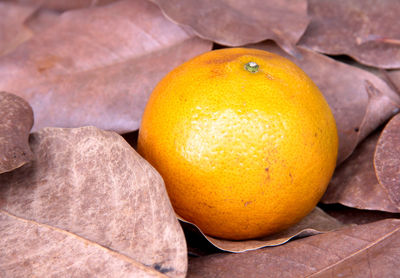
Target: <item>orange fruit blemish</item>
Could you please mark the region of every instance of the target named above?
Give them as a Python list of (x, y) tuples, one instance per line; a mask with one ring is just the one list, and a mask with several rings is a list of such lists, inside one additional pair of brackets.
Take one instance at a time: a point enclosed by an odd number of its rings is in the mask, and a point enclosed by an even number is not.
[(315, 84), (299, 67), (285, 58), (262, 50), (238, 48), (232, 48), (212, 51), (198, 56), (174, 69), (157, 85), (149, 100), (144, 113), (139, 133), (138, 152), (157, 169), (163, 178), (172, 204), (177, 214), (186, 220), (196, 224), (205, 234), (225, 239), (240, 240), (265, 236), (285, 229), (298, 222), (313, 209), (324, 193), (335, 168), (338, 148), (338, 137), (334, 118), (327, 103)]

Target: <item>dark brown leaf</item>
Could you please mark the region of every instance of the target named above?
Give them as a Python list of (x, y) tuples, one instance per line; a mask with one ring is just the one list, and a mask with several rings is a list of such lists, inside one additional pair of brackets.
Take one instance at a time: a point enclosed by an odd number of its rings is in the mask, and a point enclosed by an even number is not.
[(32, 106), (35, 116), (34, 131), (46, 126), (71, 127), (90, 125), (123, 133), (138, 129), (142, 114), (149, 95), (159, 80), (173, 68), (191, 57), (211, 49), (211, 43), (195, 37), (166, 19), (156, 5), (144, 0), (127, 0), (100, 7), (72, 11), (63, 13), (53, 28), (47, 29), (40, 33), (11, 53), (0, 58), (0, 89), (8, 90), (26, 98)]
[(187, 265), (187, 256), (184, 236), (168, 198), (162, 178), (147, 162), (136, 153), (122, 137), (115, 133), (103, 131), (91, 126), (74, 129), (47, 128), (31, 135), (30, 141), (35, 161), (12, 172), (0, 175), (0, 209), (22, 218), (27, 219), (68, 231), (120, 253), (173, 277), (184, 277)]
[(309, 13), (311, 17), (311, 21), (304, 35), (300, 41), (300, 44), (326, 54), (346, 54), (352, 57), (361, 63), (372, 66), (383, 68), (400, 68), (400, 29), (398, 25), (400, 10), (400, 6), (397, 1), (389, 0), (338, 0), (334, 1), (318, 0), (309, 0)]
[[(341, 223), (323, 212), (322, 210), (317, 207), (299, 223), (282, 232), (258, 239), (251, 240), (235, 241), (225, 240), (212, 237), (203, 234), (204, 237), (213, 245), (221, 250), (231, 252), (241, 252), (258, 249), (267, 246), (276, 246), (285, 243), (295, 237), (300, 237), (309, 236), (336, 229), (342, 226)], [(193, 224), (181, 219), (181, 221), (192, 225), (197, 228), (200, 233), (201, 230)]]
[(145, 266), (123, 255), (117, 253), (73, 234), (50, 226), (19, 218), (0, 210), (0, 258), (0, 277), (139, 277), (168, 277), (153, 269)]
[(252, 278), (259, 277), (352, 277), (400, 277), (400, 262), (398, 258), (400, 254), (400, 219), (389, 219), (369, 224), (344, 228), (337, 231), (296, 240), (281, 246), (260, 249), (239, 254), (219, 254), (190, 259), (188, 278), (203, 277), (211, 278), (215, 277), (222, 278), (227, 277), (231, 278), (242, 277)]
[(303, 0), (283, 0), (261, 1), (254, 0), (250, 1), (201, 1), (191, 0), (181, 1), (177, 0), (171, 1), (151, 0), (159, 5), (166, 15), (174, 21), (191, 29), (202, 38), (208, 39), (223, 45), (236, 46), (259, 42), (267, 39), (271, 39), (275, 41), (288, 52), (293, 53), (294, 49), (293, 47), (299, 39), (307, 27), (309, 20), (307, 13), (307, 1)]
[(0, 56), (11, 51), (18, 45), (32, 37), (32, 31), (24, 25), (24, 22), (35, 12), (36, 8), (34, 7), (15, 4), (9, 3), (0, 2)]
[(0, 92), (0, 170), (0, 174), (6, 172), (11, 171), (29, 162), (32, 158), (32, 153), (30, 149), (28, 141), (29, 133), (33, 124), (33, 113), (31, 108), (25, 100), (15, 95), (4, 92)]
[(298, 52), (302, 55), (297, 58), (289, 56), (275, 45), (270, 43), (262, 43), (249, 46), (270, 51), (285, 56), (290, 59), (303, 69), (311, 78), (321, 90), (330, 106), (335, 117), (339, 135), (339, 150), (338, 163), (344, 161), (353, 151), (358, 143), (385, 121), (397, 112), (400, 105), (400, 96), (390, 88), (384, 81), (373, 74), (364, 70), (338, 62), (330, 58), (312, 51), (299, 47)]
[(391, 119), (384, 129), (377, 143), (375, 152), (374, 161), (375, 168), (377, 177), (380, 183), (392, 202), (395, 203), (400, 212), (400, 114), (398, 114)]
[(375, 132), (358, 146), (353, 154), (341, 165), (336, 169), (334, 175), (322, 200), (322, 202), (330, 204), (333, 203), (339, 203), (347, 206), (361, 209), (378, 210), (393, 212), (400, 212), (400, 203), (393, 202), (389, 197), (388, 193), (382, 185), (378, 182), (374, 167), (374, 154), (376, 145), (378, 140), (379, 132)]

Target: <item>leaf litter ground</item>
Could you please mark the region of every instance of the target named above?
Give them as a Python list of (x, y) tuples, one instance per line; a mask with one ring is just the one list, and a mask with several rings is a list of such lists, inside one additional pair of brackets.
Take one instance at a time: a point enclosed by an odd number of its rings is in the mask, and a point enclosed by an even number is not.
[[(0, 262), (0, 275), (7, 276), (17, 270), (23, 276), (34, 274), (42, 277), (54, 274), (68, 276), (72, 263), (80, 275), (155, 277), (184, 277), (187, 269), (187, 251), (200, 258), (190, 258), (188, 277), (250, 277), (279, 276), (296, 277), (310, 275), (315, 278), (336, 275), (356, 277), (400, 275), (397, 261), (399, 233), (398, 219), (400, 188), (398, 139), (400, 128), (398, 115), (388, 122), (399, 111), (400, 79), (400, 47), (396, 16), (399, 6), (388, 0), (361, 6), (362, 1), (274, 1), (271, 7), (251, 1), (244, 6), (237, 1), (214, 3), (190, 1), (183, 3), (139, 0), (125, 1), (94, 1), (77, 0), (66, 3), (47, 1), (38, 6), (38, 0), (27, 0), (22, 4), (11, 1), (0, 2), (0, 92), (0, 130), (0, 220), (3, 227), (0, 238), (1, 258), (11, 258), (9, 254), (18, 254), (18, 260), (4, 260)], [(46, 128), (50, 126), (72, 128), (90, 125), (120, 133), (133, 132), (124, 137), (129, 141), (135, 142), (142, 112), (152, 88), (170, 69), (196, 55), (211, 49), (214, 41), (214, 47), (240, 46), (264, 49), (286, 56), (305, 70), (321, 89), (333, 110), (339, 131), (340, 147), (337, 169), (322, 202), (346, 204), (347, 208), (321, 204), (301, 225), (272, 239), (247, 242), (232, 242), (204, 237), (196, 227), (184, 225), (188, 245), (171, 207), (161, 178), (119, 135), (92, 127), (71, 129)], [(353, 61), (347, 64), (319, 53), (349, 55), (359, 62), (375, 68), (367, 69)], [(23, 155), (9, 155), (11, 150), (22, 150)], [(33, 124), (32, 109), (35, 117), (33, 130), (28, 143), (28, 136)], [(241, 254), (222, 253), (223, 249)], [(195, 242), (188, 231), (194, 231)], [(210, 241), (220, 248), (210, 247)], [(263, 246), (280, 246), (257, 249)]]

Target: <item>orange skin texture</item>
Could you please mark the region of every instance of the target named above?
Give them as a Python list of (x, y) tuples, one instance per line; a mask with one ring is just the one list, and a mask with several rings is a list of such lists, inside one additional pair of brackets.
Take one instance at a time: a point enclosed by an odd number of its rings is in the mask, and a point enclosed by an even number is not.
[[(174, 209), (180, 217), (197, 225), (205, 234), (223, 239), (240, 240), (262, 237), (285, 229), (298, 222), (314, 208), (324, 193), (335, 168), (338, 149), (338, 137), (335, 121), (328, 105), (318, 88), (300, 68), (286, 58), (262, 50), (238, 48), (232, 48), (212, 51), (198, 56), (174, 69), (157, 85), (149, 100), (144, 113), (139, 133), (138, 152), (157, 169), (163, 178)], [(259, 64), (258, 72), (252, 73), (244, 68), (249, 61)]]

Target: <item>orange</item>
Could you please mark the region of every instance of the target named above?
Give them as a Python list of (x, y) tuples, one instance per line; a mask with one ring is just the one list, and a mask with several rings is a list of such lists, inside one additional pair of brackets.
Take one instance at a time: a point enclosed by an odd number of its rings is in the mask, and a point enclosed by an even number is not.
[(286, 58), (265, 51), (253, 49), (233, 48), (212, 51), (198, 56), (174, 69), (156, 86), (145, 109), (139, 133), (138, 152), (157, 169), (163, 178), (172, 204), (177, 214), (184, 219), (197, 225), (205, 234), (223, 239), (240, 240), (265, 236), (285, 229), (299, 221), (313, 209), (323, 195), (335, 167), (338, 148), (338, 137), (334, 118), (328, 105), (318, 88), (300, 68)]

